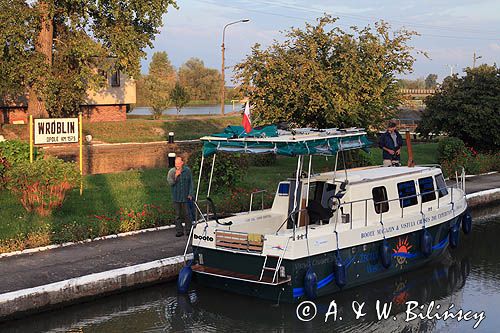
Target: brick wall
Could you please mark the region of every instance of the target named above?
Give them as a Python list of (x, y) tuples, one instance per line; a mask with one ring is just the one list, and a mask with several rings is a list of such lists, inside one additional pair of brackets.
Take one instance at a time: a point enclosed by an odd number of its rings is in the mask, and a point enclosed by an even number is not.
[(27, 123), (28, 119), (25, 107), (13, 107), (11, 108), (7, 108), (0, 110), (0, 123), (4, 123), (5, 124), (9, 123), (12, 124), (12, 123), (22, 121), (23, 123)]
[[(136, 143), (118, 144), (97, 144), (85, 145), (83, 148), (83, 158), (84, 174), (98, 174), (118, 172), (134, 169), (140, 169), (168, 167), (168, 153), (172, 152), (187, 159), (194, 151), (199, 152), (202, 144), (198, 141), (180, 141), (171, 145), (166, 142)], [(43, 147), (44, 153), (50, 155), (56, 156), (68, 161), (78, 161), (79, 151), (78, 145), (56, 145)]]
[(84, 117), (90, 120), (90, 122), (98, 122), (121, 121), (126, 121), (126, 112), (127, 106), (123, 104), (124, 105), (101, 105), (85, 106), (81, 106)]

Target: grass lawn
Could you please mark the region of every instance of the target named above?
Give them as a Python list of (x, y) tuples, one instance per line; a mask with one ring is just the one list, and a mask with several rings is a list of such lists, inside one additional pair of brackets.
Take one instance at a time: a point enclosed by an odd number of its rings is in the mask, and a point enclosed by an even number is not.
[[(172, 208), (170, 190), (166, 181), (167, 170), (163, 168), (101, 175), (89, 175), (84, 178), (84, 194), (80, 197), (78, 189), (72, 190), (68, 195), (62, 207), (54, 212), (52, 216), (42, 217), (26, 212), (19, 202), (6, 190), (0, 191), (0, 249), (1, 253), (25, 248), (69, 241), (75, 241), (120, 232), (168, 224), (172, 223), (174, 213)], [(296, 166), (296, 158), (279, 157), (273, 166), (263, 167), (250, 166), (247, 173), (232, 192), (216, 193), (212, 195), (220, 213), (227, 213), (247, 210), (251, 191), (257, 189), (266, 189), (265, 200), (267, 206), (272, 202), (278, 181), (292, 177)], [(415, 160), (419, 164), (436, 163), (436, 143), (414, 145)], [(334, 158), (314, 157), (313, 164), (315, 172), (328, 170), (334, 167)], [(369, 157), (376, 164), (381, 164), (381, 149), (373, 148)], [(255, 208), (260, 206), (260, 195), (254, 199)], [(205, 198), (206, 191), (201, 191), (200, 198)], [(406, 154), (404, 148), (402, 157), (405, 164)], [(234, 194), (234, 199), (229, 199)]]

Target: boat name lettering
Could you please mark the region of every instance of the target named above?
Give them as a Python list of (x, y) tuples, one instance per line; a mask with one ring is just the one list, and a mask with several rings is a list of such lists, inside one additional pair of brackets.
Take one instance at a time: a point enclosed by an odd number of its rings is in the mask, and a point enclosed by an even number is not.
[(321, 240), (316, 240), (315, 242), (315, 246), (320, 246), (328, 243), (328, 240), (324, 239), (319, 239)]
[(195, 234), (194, 234), (193, 238), (196, 239), (198, 239), (206, 241), (212, 241), (214, 240), (213, 237), (207, 236), (199, 236)]
[[(318, 265), (322, 265), (329, 264), (334, 262), (334, 256), (329, 256), (329, 257), (313, 259), (311, 263), (314, 266)], [(299, 263), (295, 264), (295, 271), (296, 273), (300, 271), (301, 269), (305, 269), (309, 267), (310, 263), (308, 262), (301, 262), (303, 263)]]
[(260, 216), (246, 219), (245, 222), (255, 221), (258, 220), (265, 219), (271, 217), (271, 215), (262, 215), (264, 216)]
[(452, 214), (453, 211), (451, 210), (450, 210), (437, 214), (437, 219), (439, 219), (447, 216), (448, 215)]
[(422, 225), (445, 217), (453, 213), (452, 209), (444, 212), (416, 220), (400, 223), (399, 225), (386, 227), (387, 228), (380, 228), (376, 230), (366, 231), (360, 233), (360, 239), (373, 237), (376, 235), (380, 235), (399, 231), (401, 229), (405, 229), (414, 227), (418, 225)]

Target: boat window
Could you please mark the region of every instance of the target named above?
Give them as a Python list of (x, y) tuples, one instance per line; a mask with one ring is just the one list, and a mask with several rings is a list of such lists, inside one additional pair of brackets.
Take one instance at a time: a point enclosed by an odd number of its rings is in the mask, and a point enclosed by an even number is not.
[(278, 195), (281, 196), (287, 196), (289, 195), (290, 183), (280, 183), (279, 186), (278, 191)]
[[(418, 203), (417, 201), (415, 183), (412, 179), (411, 181), (402, 182), (397, 184), (398, 188), (399, 198), (401, 208), (407, 207), (410, 206), (415, 205)], [(403, 198), (405, 199), (400, 199)]]
[(418, 179), (419, 188), (422, 199), (422, 202), (426, 202), (431, 201), (436, 199), (436, 195), (434, 189), (434, 185), (432, 177), (424, 177), (426, 178), (422, 178)]
[(309, 200), (317, 201), (317, 202), (321, 203), (322, 197), (323, 196), (324, 182), (311, 182), (309, 189)]
[(439, 174), (435, 176), (435, 177), (437, 189), (438, 189), (439, 197), (440, 198), (447, 195), (448, 193), (448, 189), (447, 191), (446, 184), (444, 178), (442, 174)]
[(309, 200), (315, 200), (316, 187), (317, 183), (315, 182), (311, 182), (310, 186), (309, 187)]
[(374, 207), (377, 214), (380, 214), (388, 211), (389, 209), (389, 205), (387, 201), (388, 199), (386, 188), (383, 186), (379, 186), (381, 187), (376, 187), (372, 189), (372, 194), (374, 203)]

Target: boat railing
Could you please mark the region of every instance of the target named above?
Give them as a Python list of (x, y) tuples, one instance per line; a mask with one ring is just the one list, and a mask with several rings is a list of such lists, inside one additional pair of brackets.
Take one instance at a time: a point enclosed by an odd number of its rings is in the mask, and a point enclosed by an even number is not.
[[(296, 214), (298, 220), (298, 216), (300, 212), (305, 212), (308, 210), (305, 208), (301, 209), (298, 209), (291, 212), (290, 213), (280, 225), (276, 231), (275, 233), (277, 236), (279, 232), (285, 224), (286, 223), (291, 219), (294, 214)], [(295, 238), (295, 235), (292, 237)], [(295, 229), (294, 230), (295, 232)]]
[[(336, 210), (336, 214), (342, 213), (342, 223), (350, 223), (350, 229), (353, 229), (353, 205), (361, 203), (364, 203), (364, 226), (368, 226), (368, 202), (374, 201), (372, 206), (380, 208), (378, 214), (382, 223), (383, 219), (383, 214), (385, 213), (382, 208), (384, 204), (390, 205), (391, 202), (399, 201), (401, 209), (401, 218), (404, 218), (405, 208), (412, 207), (415, 205), (405, 206), (402, 201), (414, 198), (422, 197), (435, 192), (437, 199), (433, 199), (432, 201), (436, 201), (437, 209), (439, 209), (442, 205), (443, 197), (449, 195), (449, 202), (445, 203), (451, 205), (453, 210), (457, 198), (454, 192), (458, 189), (463, 190), (463, 184), (461, 187), (447, 186), (436, 189), (432, 191), (428, 191), (409, 196), (393, 199), (381, 201), (375, 201), (373, 197), (371, 198), (356, 200), (339, 204)], [(423, 207), (423, 200), (420, 198), (420, 213), (424, 216)], [(349, 214), (345, 213), (343, 208), (349, 207)], [(465, 197), (465, 191), (461, 191), (462, 197)], [(446, 190), (446, 194), (442, 194), (444, 190)], [(431, 202), (430, 200), (426, 202)]]
[(249, 214), (252, 212), (253, 202), (254, 195), (259, 194), (261, 194), (261, 210), (264, 210), (264, 193), (268, 192), (267, 191), (266, 189), (261, 189), (263, 190), (257, 190), (252, 192), (250, 196)]

